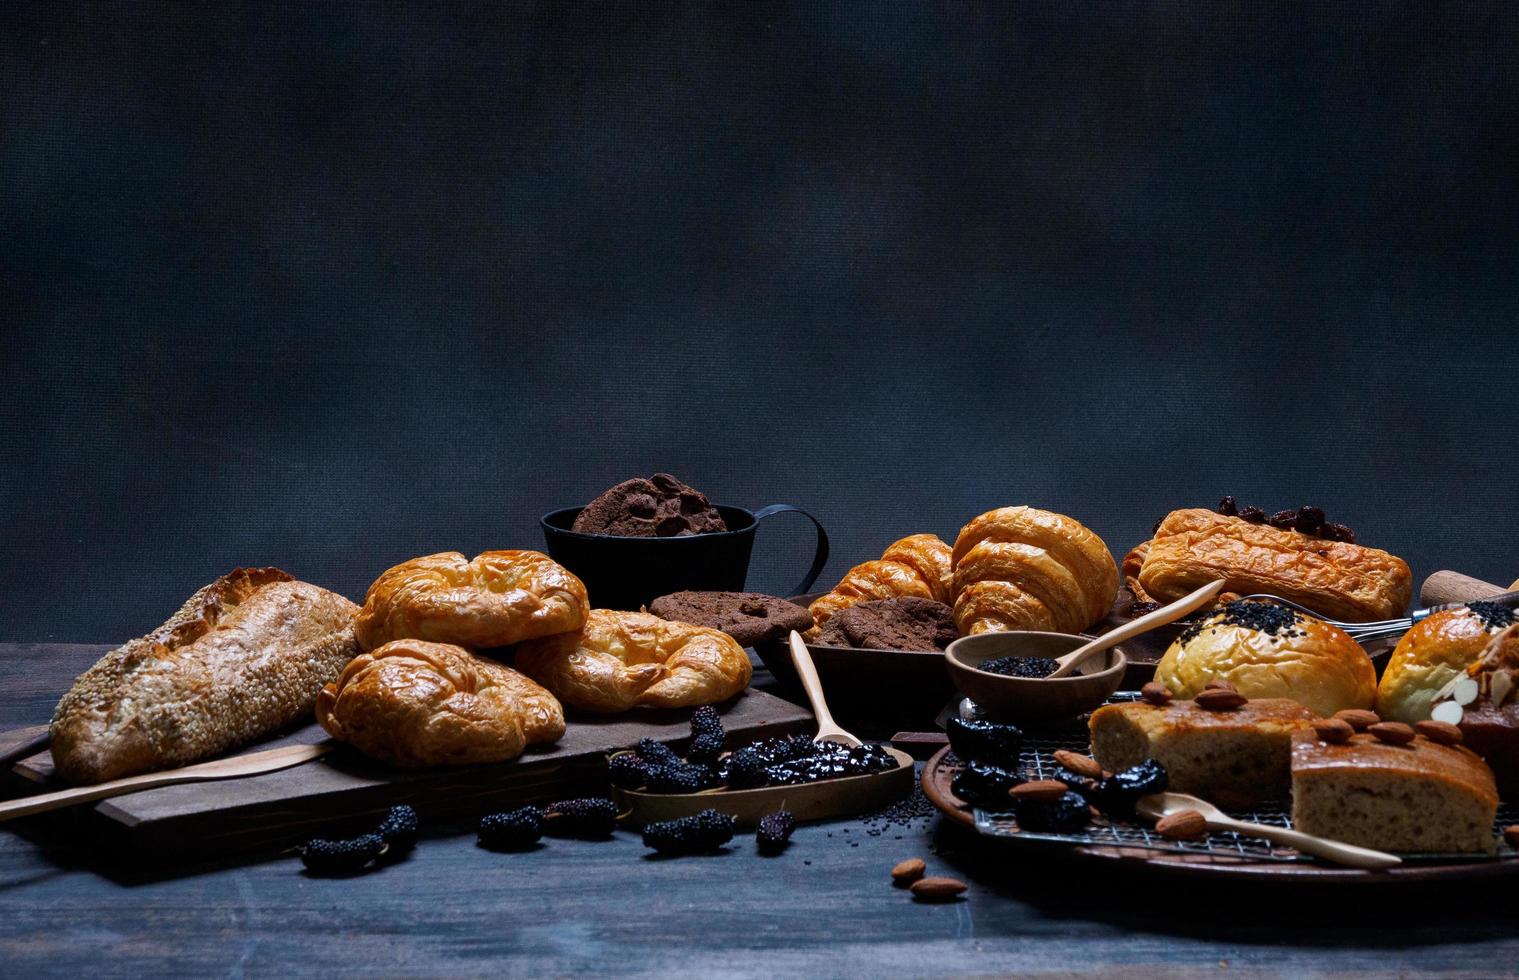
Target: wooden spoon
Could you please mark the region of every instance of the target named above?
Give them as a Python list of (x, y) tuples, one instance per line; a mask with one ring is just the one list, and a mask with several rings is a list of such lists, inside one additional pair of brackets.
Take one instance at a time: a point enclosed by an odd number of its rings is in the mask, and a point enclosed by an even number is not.
[(127, 777), (90, 786), (77, 787), (0, 803), (0, 822), (59, 808), (173, 784), (250, 776), (292, 767), (319, 757), (331, 747), (331, 741), (317, 744), (293, 745), (164, 771)]
[(1066, 677), (1095, 655), (1136, 636), (1174, 621), (1214, 600), (1224, 587), (1224, 580), (1216, 580), (1175, 601), (1138, 618), (1099, 637), (1073, 651), (1058, 658), (1059, 667), (1047, 678), (1051, 679)]
[(1348, 844), (1282, 827), (1245, 822), (1231, 817), (1203, 799), (1182, 793), (1164, 792), (1143, 797), (1138, 801), (1137, 810), (1145, 816), (1156, 819), (1187, 810), (1195, 810), (1203, 815), (1209, 830), (1229, 831), (1289, 846), (1299, 851), (1343, 865), (1368, 870), (1381, 870), (1401, 865), (1402, 859), (1393, 854)]
[(839, 726), (832, 716), (825, 699), (821, 683), (809, 651), (800, 634), (793, 629), (788, 637), (793, 663), (818, 723), (818, 731), (813, 741), (831, 741), (851, 747), (863, 745), (861, 739)]

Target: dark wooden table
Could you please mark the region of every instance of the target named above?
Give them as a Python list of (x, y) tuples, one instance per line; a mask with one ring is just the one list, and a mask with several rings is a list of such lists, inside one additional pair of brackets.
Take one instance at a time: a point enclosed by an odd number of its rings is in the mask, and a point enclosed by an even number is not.
[[(531, 854), (501, 855), (478, 850), (468, 832), (427, 837), (408, 860), (356, 879), (312, 879), (289, 857), (260, 855), (233, 861), (145, 870), (121, 867), (78, 841), (0, 831), (0, 975), (266, 975), (317, 972), (374, 975), (554, 975), (569, 974), (886, 976), (1024, 972), (1043, 973), (1378, 975), (1423, 971), (1487, 977), (1519, 968), (1519, 928), (1511, 883), (1469, 888), (1316, 890), (1265, 885), (1210, 885), (1023, 858), (933, 820), (871, 836), (864, 822), (848, 820), (801, 827), (783, 857), (760, 859), (746, 836), (718, 856), (656, 860), (630, 832), (600, 843), (551, 840)], [(0, 728), (45, 722), (60, 691), (104, 649), (91, 645), (0, 645)], [(927, 858), (932, 870), (972, 882), (965, 901), (946, 906), (919, 906), (888, 884), (888, 868), (912, 854)]]

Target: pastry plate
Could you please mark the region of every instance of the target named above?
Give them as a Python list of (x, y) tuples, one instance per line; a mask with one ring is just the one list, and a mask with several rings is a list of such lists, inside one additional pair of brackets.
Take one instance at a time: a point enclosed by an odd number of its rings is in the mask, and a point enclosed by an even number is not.
[[(1087, 861), (1113, 863), (1159, 873), (1256, 880), (1271, 879), (1333, 883), (1375, 883), (1470, 879), (1519, 873), (1519, 853), (1498, 842), (1498, 857), (1455, 855), (1404, 855), (1405, 865), (1389, 871), (1374, 872), (1339, 867), (1306, 858), (1291, 849), (1231, 833), (1213, 833), (1203, 842), (1177, 842), (1158, 837), (1145, 822), (1098, 819), (1082, 831), (1066, 835), (1020, 832), (1012, 815), (975, 808), (957, 798), (950, 787), (962, 765), (947, 746), (933, 755), (924, 766), (921, 778), (924, 793), (944, 815), (980, 834), (1016, 846)], [(1086, 753), (1089, 748), (1084, 722), (1027, 733), (1020, 765), (1043, 778), (1055, 769), (1052, 752), (1065, 748)], [(1254, 811), (1231, 813), (1246, 821), (1291, 826), (1286, 807), (1267, 805)], [(1519, 806), (1507, 803), (1500, 805), (1494, 830), (1519, 821)], [(1113, 700), (1130, 700), (1121, 694)]]

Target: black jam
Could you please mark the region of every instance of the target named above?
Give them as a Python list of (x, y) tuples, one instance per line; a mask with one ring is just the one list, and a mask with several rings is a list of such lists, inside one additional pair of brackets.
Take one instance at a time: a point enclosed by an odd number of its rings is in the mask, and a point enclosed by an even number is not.
[(1060, 666), (1056, 660), (1048, 658), (1003, 657), (983, 662), (977, 669), (987, 672), (1005, 676), (1029, 679), (1039, 679), (1047, 677)]

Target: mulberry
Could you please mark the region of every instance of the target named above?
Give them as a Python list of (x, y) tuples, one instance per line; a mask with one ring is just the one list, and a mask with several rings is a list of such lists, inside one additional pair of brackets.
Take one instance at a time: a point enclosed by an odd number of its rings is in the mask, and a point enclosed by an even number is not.
[(392, 808), (379, 826), (377, 832), (389, 847), (392, 854), (400, 853), (411, 850), (416, 844), (418, 838), (419, 826), (418, 816), (412, 806), (401, 805)]
[(545, 810), (544, 817), (548, 829), (562, 836), (592, 838), (609, 837), (615, 828), (618, 815), (618, 806), (614, 801), (605, 798), (591, 797), (573, 799), (554, 803)]
[(780, 810), (765, 816), (759, 821), (756, 836), (756, 844), (760, 853), (766, 855), (775, 855), (785, 850), (795, 826), (795, 817), (790, 811)]
[(647, 778), (647, 765), (641, 756), (631, 752), (626, 752), (613, 756), (608, 763), (608, 773), (610, 782), (619, 788), (633, 790), (645, 785)]
[(722, 751), (725, 739), (725, 733), (718, 712), (712, 706), (703, 706), (696, 709), (691, 716), (690, 723), (692, 736), (687, 753), (687, 757), (691, 762), (708, 763), (715, 762)]
[(649, 824), (644, 828), (643, 841), (646, 847), (667, 855), (688, 854), (717, 850), (732, 839), (735, 823), (733, 816), (709, 808), (693, 816)]
[(646, 736), (637, 743), (636, 754), (649, 766), (677, 764), (683, 761), (669, 746)]
[(739, 789), (758, 787), (766, 784), (764, 771), (768, 766), (812, 756), (820, 751), (820, 747), (805, 735), (794, 735), (761, 740), (731, 753), (726, 760), (727, 780), (731, 788)]
[(538, 841), (541, 835), (542, 810), (535, 806), (526, 806), (512, 811), (488, 815), (481, 819), (478, 829), (478, 841), (481, 846), (494, 850), (519, 850), (527, 848)]
[(722, 781), (717, 771), (709, 766), (688, 763), (655, 767), (646, 770), (646, 790), (652, 793), (692, 793), (720, 786)]
[(378, 834), (368, 834), (356, 838), (345, 840), (315, 839), (309, 841), (300, 848), (300, 856), (305, 867), (314, 873), (323, 874), (353, 873), (360, 870), (385, 853), (387, 846), (385, 840)]

